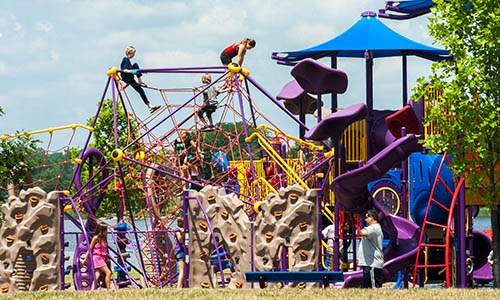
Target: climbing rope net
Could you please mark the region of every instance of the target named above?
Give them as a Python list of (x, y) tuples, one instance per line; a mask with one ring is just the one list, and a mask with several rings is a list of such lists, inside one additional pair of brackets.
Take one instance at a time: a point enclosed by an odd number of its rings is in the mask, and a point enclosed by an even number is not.
[[(85, 266), (79, 267), (96, 224), (106, 222), (110, 229), (110, 249), (114, 254), (115, 271), (122, 274), (113, 277), (116, 286), (144, 286), (129, 273), (131, 267), (141, 274), (147, 287), (173, 285), (177, 277), (176, 264), (173, 254), (175, 239), (176, 218), (182, 214), (183, 191), (209, 185), (223, 187), (248, 204), (248, 215), (253, 212), (251, 204), (265, 198), (268, 193), (277, 191), (280, 187), (296, 183), (305, 187), (314, 185), (310, 171), (316, 165), (331, 158), (323, 156), (323, 148), (286, 135), (259, 108), (251, 92), (249, 82), (267, 97), (273, 98), (246, 74), (227, 71), (220, 67), (207, 68), (165, 69), (146, 70), (150, 73), (173, 73), (186, 72), (196, 74), (210, 73), (219, 77), (209, 85), (195, 88), (168, 88), (144, 87), (149, 96), (156, 101), (161, 98), (161, 108), (144, 118), (137, 110), (138, 96), (131, 88), (120, 81), (117, 72), (108, 72), (109, 79), (91, 127), (73, 125), (68, 127), (73, 130), (68, 144), (52, 150), (51, 143), (54, 129), (47, 129), (50, 136), (47, 147), (34, 153), (32, 157), (41, 157), (43, 162), (33, 168), (39, 173), (28, 186), (52, 183), (50, 190), (64, 190), (62, 200), (65, 214), (83, 234), (76, 236), (77, 244), (73, 257), (73, 277), (76, 289), (89, 289), (95, 279), (90, 260)], [(69, 150), (77, 127), (82, 127), (90, 131), (85, 144), (77, 157)], [(199, 113), (209, 101), (217, 101), (213, 114), (213, 127), (206, 129)], [(105, 210), (116, 211), (118, 221), (102, 220), (97, 217)], [(48, 162), (49, 153), (64, 152), (62, 159), (55, 163)], [(221, 92), (204, 98), (204, 91), (212, 85)], [(61, 186), (62, 173), (68, 176), (69, 164), (74, 165), (73, 172), (65, 182), (66, 186)], [(46, 178), (47, 168), (60, 168), (58, 175)], [(187, 100), (180, 103), (174, 100), (178, 95)], [(99, 129), (100, 143), (94, 129)], [(111, 116), (104, 113), (106, 109), (113, 112)]]

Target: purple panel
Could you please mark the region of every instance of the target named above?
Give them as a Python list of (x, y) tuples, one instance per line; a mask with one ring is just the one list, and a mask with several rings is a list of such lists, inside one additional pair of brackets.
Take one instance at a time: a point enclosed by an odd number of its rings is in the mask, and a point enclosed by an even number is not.
[(346, 73), (342, 71), (328, 67), (310, 58), (306, 58), (298, 63), (291, 71), (291, 75), (295, 78), (300, 85), (306, 92), (314, 94), (320, 94), (333, 93), (337, 94), (346, 92), (348, 81)]
[(285, 85), (280, 92), (276, 97), (279, 100), (300, 100), (304, 95), (305, 97), (306, 93), (302, 87), (300, 86), (296, 80), (292, 80)]
[(492, 242), (490, 238), (484, 233), (480, 231), (473, 230), (473, 252), (474, 259), (473, 263), (474, 267), (473, 272), (473, 279), (485, 282), (488, 282), (493, 280), (492, 272), (491, 267), (487, 260), (487, 257), (492, 248)]
[(399, 139), (369, 160), (364, 167), (342, 174), (333, 181), (332, 185), (336, 200), (342, 210), (359, 214), (363, 213), (372, 206), (373, 201), (367, 188), (367, 184), (372, 181), (376, 180), (383, 176), (387, 171), (408, 157), (408, 155), (421, 150), (421, 146), (418, 142), (417, 138), (413, 135), (408, 135)]
[(409, 104), (413, 109), (420, 125), (421, 127), (421, 132), (423, 132), (423, 126), (422, 126), (424, 118), (424, 102), (422, 98), (420, 101), (421, 102), (416, 102), (412, 99), (410, 99)]
[(373, 119), (373, 123), (370, 131), (368, 135), (372, 151), (372, 155), (379, 152), (396, 140), (392, 134), (388, 131), (387, 126), (385, 121), (386, 117), (394, 113), (394, 110), (374, 110), (372, 113)]
[(340, 111), (331, 114), (320, 121), (317, 125), (312, 128), (306, 133), (305, 138), (311, 140), (324, 140), (330, 138), (335, 140), (339, 140), (342, 136), (345, 128), (354, 122), (364, 119), (367, 113), (367, 108), (365, 104), (361, 103), (359, 104), (352, 105)]

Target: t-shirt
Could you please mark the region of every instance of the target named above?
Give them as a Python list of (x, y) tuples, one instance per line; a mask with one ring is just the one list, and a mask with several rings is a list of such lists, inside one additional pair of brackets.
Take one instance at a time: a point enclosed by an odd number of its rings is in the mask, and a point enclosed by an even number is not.
[(174, 231), (175, 239), (174, 251), (181, 251), (182, 249), (182, 242), (177, 238), (177, 234), (175, 233), (180, 232), (182, 235), (182, 231), (178, 228), (177, 227)]
[[(120, 67), (122, 70), (127, 69), (132, 69), (132, 64), (129, 58), (128, 57), (124, 57), (122, 60)], [(128, 82), (132, 82), (136, 79), (134, 79), (134, 75), (129, 73), (121, 73), (122, 79), (123, 81)], [(143, 76), (141, 72), (138, 72), (135, 74), (139, 77)]]
[[(216, 101), (217, 93), (217, 92), (214, 85), (211, 86), (203, 92), (203, 98), (205, 103), (209, 98), (210, 100), (211, 101)], [(201, 86), (201, 89), (205, 88), (208, 84), (204, 84), (206, 85)]]
[(383, 246), (382, 247), (383, 239), (383, 233), (380, 224), (373, 224), (365, 228), (368, 232), (367, 236), (362, 238), (359, 246), (358, 253), (359, 253), (358, 260), (358, 264), (361, 266), (365, 266), (382, 269), (384, 261)]

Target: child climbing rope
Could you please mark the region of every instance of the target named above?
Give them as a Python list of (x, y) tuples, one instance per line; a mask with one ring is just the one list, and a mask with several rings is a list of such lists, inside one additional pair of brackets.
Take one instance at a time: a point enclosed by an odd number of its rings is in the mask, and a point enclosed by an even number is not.
[[(144, 103), (148, 106), (150, 113), (154, 113), (154, 112), (161, 107), (159, 105), (155, 106), (151, 105), (148, 99), (142, 86), (146, 86), (142, 81), (142, 73), (138, 71), (139, 67), (137, 63), (132, 64), (130, 60), (132, 58), (135, 56), (136, 50), (133, 46), (130, 46), (125, 49), (126, 56), (122, 59), (121, 65), (122, 75), (122, 80), (128, 84), (132, 86), (132, 88), (138, 92), (142, 99)], [(138, 77), (138, 82), (135, 81), (134, 75)]]
[(256, 45), (256, 40), (249, 38), (244, 38), (241, 42), (235, 43), (224, 49), (220, 56), (221, 61), (225, 66), (231, 63), (233, 58), (237, 56), (237, 60), (236, 63), (241, 67), (247, 50), (253, 49)]
[[(200, 130), (207, 130), (214, 129), (212, 115), (216, 110), (218, 105), (217, 96), (221, 93), (225, 92), (229, 89), (225, 89), (217, 90), (213, 85), (203, 91), (203, 105), (200, 110), (198, 110), (197, 114), (201, 122), (205, 125)], [(192, 90), (196, 91), (200, 91), (209, 85), (212, 81), (211, 75), (207, 73), (202, 75), (201, 80), (203, 84), (201, 87), (195, 88)], [(204, 117), (204, 112), (208, 120), (208, 124)]]
[[(90, 245), (90, 251), (92, 251), (93, 259), (93, 263), (95, 271), (96, 281), (102, 273), (105, 277), (105, 284), (107, 289), (110, 289), (110, 284), (111, 272), (107, 264), (108, 259), (107, 252), (108, 245), (107, 242), (107, 226), (101, 223), (97, 227), (93, 238)], [(89, 256), (89, 251), (80, 265), (84, 266), (87, 261)], [(93, 285), (92, 289), (95, 289), (95, 286)]]

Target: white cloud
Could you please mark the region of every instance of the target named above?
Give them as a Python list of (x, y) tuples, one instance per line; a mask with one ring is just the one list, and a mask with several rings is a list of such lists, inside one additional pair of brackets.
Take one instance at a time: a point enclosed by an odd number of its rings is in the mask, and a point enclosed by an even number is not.
[(47, 33), (51, 31), (53, 27), (53, 26), (50, 22), (46, 21), (37, 21), (35, 25), (35, 30), (40, 32)]
[(6, 69), (6, 64), (5, 62), (0, 60), (0, 74), (5, 73), (6, 73), (7, 67)]

